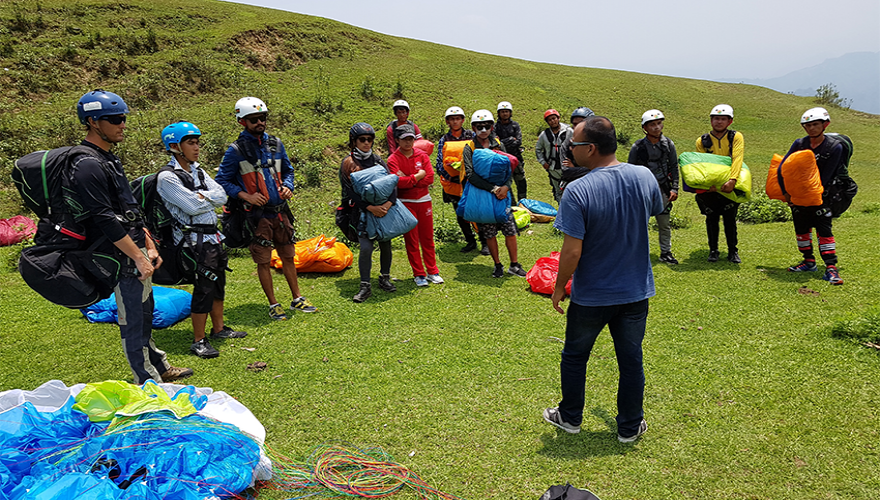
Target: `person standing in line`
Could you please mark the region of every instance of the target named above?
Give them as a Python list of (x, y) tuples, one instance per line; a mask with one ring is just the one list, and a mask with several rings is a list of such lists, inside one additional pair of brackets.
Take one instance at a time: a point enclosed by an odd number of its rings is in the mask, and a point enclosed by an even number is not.
[(559, 112), (554, 109), (548, 109), (544, 114), (544, 119), (548, 126), (539, 136), (535, 148), (536, 158), (548, 174), (554, 200), (558, 203), (561, 198), (560, 182), (562, 178), (562, 166), (563, 156), (562, 145), (571, 134), (572, 130), (569, 126), (561, 122)]
[(665, 210), (655, 217), (658, 227), (660, 252), (659, 261), (673, 265), (679, 264), (671, 250), (671, 215), (672, 203), (677, 199), (679, 184), (678, 158), (675, 146), (672, 140), (663, 135), (665, 118), (662, 112), (656, 109), (650, 109), (643, 114), (641, 120), (645, 137), (637, 141), (631, 148), (628, 159), (628, 163), (647, 167), (654, 175), (667, 201)]
[(524, 160), (522, 154), (522, 134), (520, 124), (512, 120), (512, 106), (510, 102), (502, 101), (497, 106), (498, 121), (495, 125), (495, 133), (504, 146), (506, 151), (510, 154), (516, 157), (519, 162), (518, 166), (513, 170), (513, 181), (516, 186), (517, 192), (517, 197), (511, 197), (512, 205), (516, 205), (521, 200), (527, 198), (527, 183), (524, 171)]
[(813, 272), (818, 270), (813, 252), (811, 230), (816, 229), (820, 255), (825, 263), (826, 269), (823, 279), (834, 285), (842, 285), (843, 281), (839, 274), (837, 266), (836, 242), (832, 230), (833, 213), (830, 208), (830, 189), (834, 180), (838, 177), (844, 161), (844, 148), (841, 141), (832, 139), (824, 133), (830, 122), (830, 115), (825, 108), (818, 107), (807, 110), (801, 117), (801, 124), (808, 136), (795, 140), (782, 162), (795, 152), (807, 149), (814, 153), (823, 188), (822, 205), (809, 207), (792, 205), (789, 194), (784, 194), (791, 208), (798, 248), (803, 256), (802, 262), (787, 269), (792, 272)]
[(395, 129), (401, 125), (408, 124), (413, 126), (416, 134), (416, 141), (423, 138), (418, 126), (408, 119), (410, 112), (410, 107), (407, 101), (401, 99), (394, 102), (392, 108), (396, 118), (390, 122), (386, 127), (386, 139), (389, 151), (389, 155), (394, 153), (398, 147), (398, 143), (395, 135)]
[(412, 268), (416, 286), (428, 286), (429, 283), (440, 284), (444, 283), (436, 263), (432, 204), (432, 200), (428, 189), (433, 182), (434, 175), (429, 156), (421, 150), (413, 147), (415, 140), (414, 126), (407, 124), (398, 127), (396, 131), (399, 148), (388, 159), (388, 171), (398, 176), (398, 197), (418, 221), (416, 227), (404, 234), (405, 245), (409, 262)]
[[(648, 430), (643, 407), (645, 382), (642, 345), (645, 334), (649, 298), (655, 295), (647, 227), (649, 218), (663, 212), (665, 200), (652, 173), (643, 167), (618, 162), (615, 155), (617, 144), (614, 126), (607, 118), (595, 116), (587, 119), (576, 127), (571, 145), (577, 164), (589, 169), (588, 173), (565, 189), (554, 226), (564, 233), (557, 279), (552, 296), (552, 307), (561, 314), (567, 314), (565, 340), (560, 363), (562, 399), (557, 407), (543, 410), (544, 420), (568, 433), (580, 433), (585, 402), (585, 376), (590, 353), (598, 336), (607, 324), (613, 340), (620, 373), (617, 396), (617, 438), (622, 443), (632, 443)], [(565, 285), (572, 277), (571, 300), (567, 313), (559, 306), (565, 297)]]
[(710, 113), (711, 132), (704, 134), (696, 139), (696, 148), (698, 152), (731, 157), (731, 168), (726, 182), (720, 186), (713, 186), (707, 191), (697, 194), (695, 198), (701, 213), (705, 215), (709, 250), (708, 262), (717, 262), (720, 256), (718, 245), (721, 218), (723, 218), (725, 236), (728, 249), (727, 261), (736, 264), (742, 263), (738, 253), (737, 214), (740, 204), (722, 195), (733, 191), (743, 165), (744, 149), (743, 134), (729, 128), (733, 121), (734, 108), (725, 104), (718, 104)]
[[(353, 124), (349, 132), (349, 147), (351, 151), (341, 162), (339, 175), (342, 192), (343, 205), (356, 207), (356, 212), (352, 216), (353, 220), (362, 221), (361, 214), (367, 211), (380, 218), (385, 216), (390, 208), (397, 199), (397, 189), (387, 201), (381, 205), (370, 205), (358, 195), (351, 181), (351, 173), (377, 166), (381, 166), (387, 170), (387, 166), (373, 150), (375, 139), (375, 131), (371, 125), (363, 122)], [(396, 287), (392, 282), (390, 275), (392, 259), (391, 241), (374, 241), (369, 239), (363, 223), (358, 222), (357, 229), (359, 246), (358, 265), (360, 280), (359, 290), (352, 299), (354, 303), (362, 303), (372, 296), (371, 277), (372, 255), (377, 244), (380, 251), (380, 274), (378, 280), (379, 287), (389, 293), (396, 292)]]
[(243, 128), (237, 140), (227, 149), (215, 180), (224, 188), (229, 198), (241, 201), (254, 224), (254, 239), (249, 248), (252, 259), (257, 265), (257, 272), (261, 287), (269, 303), (269, 316), (275, 320), (287, 320), (288, 316), (276, 298), (271, 267), (271, 257), (273, 246), (282, 262), (282, 271), (293, 298), (289, 310), (313, 314), (317, 309), (300, 291), (294, 259), (295, 253), (295, 238), (292, 215), (288, 202), (293, 196), (294, 182), (294, 173), (283, 143), (277, 138), (266, 133), (268, 113), (268, 108), (262, 100), (252, 97), (246, 97), (237, 101), (234, 112), (239, 124)]

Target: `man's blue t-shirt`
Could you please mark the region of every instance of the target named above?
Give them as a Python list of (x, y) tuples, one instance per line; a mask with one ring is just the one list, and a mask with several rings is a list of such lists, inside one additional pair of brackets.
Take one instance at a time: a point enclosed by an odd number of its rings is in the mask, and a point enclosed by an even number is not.
[(649, 169), (621, 162), (617, 165), (597, 168), (571, 183), (565, 188), (554, 226), (568, 236), (583, 240), (582, 253), (573, 277), (571, 301), (582, 306), (602, 306), (626, 304), (652, 297), (655, 293), (649, 250), (648, 223), (650, 217), (662, 213), (664, 209), (664, 200), (656, 180)]

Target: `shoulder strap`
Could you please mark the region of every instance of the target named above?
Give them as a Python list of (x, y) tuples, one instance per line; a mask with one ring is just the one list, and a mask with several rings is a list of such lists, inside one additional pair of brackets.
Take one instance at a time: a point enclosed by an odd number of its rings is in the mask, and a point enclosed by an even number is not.
[(701, 142), (704, 149), (707, 153), (712, 153), (713, 147), (713, 143), (711, 137), (709, 133), (706, 133), (701, 136)]
[(734, 139), (736, 134), (736, 130), (728, 129), (728, 133), (729, 149), (729, 154), (732, 159), (733, 149)]
[(550, 143), (552, 147), (552, 145), (554, 141), (554, 136), (551, 129), (547, 128), (548, 129), (545, 129), (544, 133), (547, 139)]

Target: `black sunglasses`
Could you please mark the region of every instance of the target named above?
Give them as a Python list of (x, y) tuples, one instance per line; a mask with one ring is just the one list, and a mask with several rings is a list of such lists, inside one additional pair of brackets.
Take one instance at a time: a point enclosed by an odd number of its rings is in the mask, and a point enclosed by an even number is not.
[(113, 125), (119, 125), (126, 122), (127, 116), (125, 115), (112, 115), (108, 116), (103, 116), (98, 119), (103, 120), (108, 122)]
[(374, 138), (370, 136), (361, 136), (357, 138), (358, 143), (359, 142), (374, 142)]
[(252, 124), (256, 124), (259, 122), (267, 123), (267, 115), (260, 115), (258, 116), (253, 116), (247, 117), (247, 120)]
[(593, 142), (581, 141), (574, 141), (569, 144), (570, 148), (575, 148), (573, 147), (588, 145), (593, 144), (593, 145), (597, 144)]

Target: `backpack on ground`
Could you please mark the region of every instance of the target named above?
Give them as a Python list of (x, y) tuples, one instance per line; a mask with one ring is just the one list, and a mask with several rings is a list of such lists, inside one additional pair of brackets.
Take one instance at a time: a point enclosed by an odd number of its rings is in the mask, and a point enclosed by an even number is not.
[(88, 215), (66, 194), (70, 184), (70, 165), (86, 154), (105, 165), (105, 161), (97, 157), (91, 148), (82, 145), (34, 152), (15, 161), (12, 177), (24, 202), (39, 218), (34, 239), (35, 245), (22, 250), (18, 268), (25, 283), (50, 302), (70, 308), (87, 307), (111, 295), (123, 269), (119, 259), (114, 255), (99, 253), (94, 251), (106, 241), (106, 237), (98, 238), (91, 246), (85, 247), (86, 236), (84, 226), (77, 221)]
[[(157, 248), (163, 263), (154, 273), (152, 279), (155, 284), (163, 285), (194, 284), (198, 272), (216, 280), (216, 270), (207, 269), (198, 262), (199, 248), (192, 248), (188, 237), (193, 233), (201, 235), (217, 233), (217, 226), (209, 224), (201, 224), (181, 225), (170, 213), (158, 192), (158, 175), (163, 172), (170, 172), (176, 175), (187, 189), (193, 191), (197, 189), (207, 189), (203, 170), (198, 170), (199, 186), (196, 186), (190, 173), (176, 169), (170, 165), (165, 165), (157, 172), (140, 177), (131, 182), (132, 193), (144, 214), (144, 222), (157, 244)], [(174, 245), (173, 230), (176, 225), (183, 232), (184, 237), (179, 244)], [(198, 241), (202, 241), (201, 236)]]
[(541, 496), (539, 500), (599, 500), (599, 498), (591, 492), (587, 490), (582, 490), (574, 487), (569, 484), (557, 485), (552, 486)]
[(843, 147), (843, 152), (841, 160), (841, 164), (837, 176), (833, 179), (829, 188), (829, 203), (833, 217), (838, 217), (846, 211), (851, 205), (853, 199), (858, 191), (858, 187), (854, 180), (849, 176), (849, 165), (853, 152), (853, 142), (848, 136), (836, 133), (826, 133), (825, 136), (838, 143)]

